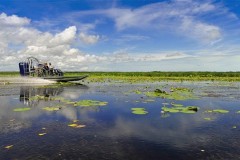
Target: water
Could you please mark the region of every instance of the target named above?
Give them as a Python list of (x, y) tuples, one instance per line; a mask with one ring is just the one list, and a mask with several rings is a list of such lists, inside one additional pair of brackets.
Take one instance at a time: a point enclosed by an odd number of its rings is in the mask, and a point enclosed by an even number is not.
[(0, 85), (3, 85), (11, 83), (12, 84), (21, 84), (19, 85), (26, 84), (51, 84), (56, 82), (48, 80), (47, 80), (35, 77), (0, 77)]
[[(114, 83), (101, 83), (82, 85), (44, 87), (40, 86), (14, 85), (0, 85), (0, 159), (91, 159), (135, 159), (141, 160), (150, 159), (177, 159), (181, 160), (196, 159), (240, 159), (240, 115), (235, 112), (240, 110), (239, 104), (240, 98), (239, 89), (240, 83), (208, 82), (185, 82), (181, 83), (173, 82), (163, 82), (161, 83), (136, 84)], [(181, 101), (158, 98), (147, 97), (144, 92), (151, 91), (163, 86), (168, 87), (185, 87), (193, 89), (194, 95), (199, 97), (199, 99), (185, 100)], [(87, 99), (103, 101), (109, 102), (106, 106), (94, 107), (76, 107), (69, 105), (62, 106), (61, 102), (50, 100), (50, 97), (61, 97), (71, 101), (77, 101)], [(163, 103), (174, 103), (193, 106), (192, 105), (200, 107), (197, 113), (193, 114), (175, 113), (161, 113)], [(132, 107), (144, 107), (149, 113), (145, 115), (138, 115), (130, 113)], [(225, 114), (215, 113), (205, 113), (203, 112), (210, 109), (225, 109), (230, 111)], [(48, 111), (41, 109), (47, 106), (55, 106), (60, 105), (61, 109), (57, 111)], [(86, 125), (86, 127), (80, 128), (72, 128), (67, 125), (74, 123), (73, 120), (78, 120), (78, 124)], [(31, 110), (23, 112), (13, 112), (14, 108), (22, 108), (28, 106)], [(47, 97), (43, 100), (30, 100), (33, 95), (43, 95)], [(43, 136), (39, 136), (38, 133), (48, 133)], [(5, 147), (13, 144), (12, 148), (6, 149)], [(136, 89), (142, 92), (139, 94), (135, 93)], [(203, 118), (212, 118), (211, 122)], [(147, 102), (152, 98), (154, 101)]]

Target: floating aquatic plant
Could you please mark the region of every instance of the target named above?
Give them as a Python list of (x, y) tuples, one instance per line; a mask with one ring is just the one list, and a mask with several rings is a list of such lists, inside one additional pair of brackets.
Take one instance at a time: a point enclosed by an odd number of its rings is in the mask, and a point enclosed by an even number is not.
[(180, 111), (182, 113), (192, 114), (196, 113), (196, 111), (185, 109)]
[(9, 145), (4, 147), (5, 149), (9, 149), (13, 147), (15, 145)]
[(42, 136), (43, 136), (47, 134), (48, 133), (40, 133), (37, 135)]
[(177, 113), (179, 112), (179, 110), (174, 108), (162, 107), (162, 109), (164, 112)]
[(187, 114), (196, 113), (199, 109), (199, 107), (194, 106), (180, 107), (164, 107), (166, 106), (162, 107), (162, 110), (165, 112), (176, 113), (180, 112), (181, 113), (189, 113)]
[(194, 96), (192, 90), (191, 90), (187, 88), (174, 88), (172, 87), (170, 91), (169, 93), (169, 91), (165, 91), (160, 89), (156, 89), (152, 92), (145, 92), (146, 96), (151, 97), (159, 97), (167, 99), (178, 100), (183, 100), (194, 99), (198, 99), (198, 97)]
[(212, 111), (215, 113), (228, 113), (230, 111), (226, 110), (220, 109), (216, 109)]
[(138, 90), (136, 90), (135, 93), (138, 94), (142, 94), (142, 92)]
[(75, 102), (74, 105), (75, 106), (87, 107), (90, 106), (104, 106), (108, 104), (108, 102), (103, 101), (89, 100), (80, 100), (82, 101)]
[(75, 123), (67, 125), (70, 127), (77, 128), (83, 128), (87, 126), (85, 125), (81, 125)]
[(152, 99), (146, 99), (145, 102), (154, 102), (156, 100)]
[(57, 106), (55, 107), (48, 107), (42, 108), (43, 110), (52, 111), (57, 111), (61, 109), (61, 107)]
[(17, 108), (13, 109), (13, 111), (18, 112), (22, 112), (31, 110), (31, 108), (26, 107), (24, 108)]
[(185, 106), (183, 104), (179, 104), (171, 103), (172, 106), (176, 107), (180, 107)]
[(204, 120), (211, 121), (212, 119), (208, 117), (204, 118)]
[(137, 114), (142, 115), (149, 113), (144, 109), (146, 108), (131, 108), (133, 114)]
[(207, 110), (204, 112), (209, 113), (228, 113), (230, 111), (226, 110), (220, 109), (217, 109), (213, 110)]

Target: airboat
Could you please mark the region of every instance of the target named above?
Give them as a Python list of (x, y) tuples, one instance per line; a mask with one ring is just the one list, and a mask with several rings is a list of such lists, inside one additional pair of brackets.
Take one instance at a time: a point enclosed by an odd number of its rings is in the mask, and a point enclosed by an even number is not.
[(77, 81), (82, 80), (88, 77), (88, 75), (79, 76), (65, 77), (64, 76), (64, 72), (63, 74), (62, 70), (52, 67), (52, 64), (49, 62), (43, 62), (45, 63), (40, 62), (37, 58), (33, 57), (28, 57), (26, 61), (22, 62), (19, 63), (19, 67), (20, 75), (24, 77), (35, 77), (48, 80), (59, 82)]

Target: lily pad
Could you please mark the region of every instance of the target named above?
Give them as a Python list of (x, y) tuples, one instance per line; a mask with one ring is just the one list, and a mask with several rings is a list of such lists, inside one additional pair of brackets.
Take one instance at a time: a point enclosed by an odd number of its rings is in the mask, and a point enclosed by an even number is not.
[(175, 107), (181, 107), (185, 105), (172, 103), (170, 104)]
[(74, 123), (75, 124), (70, 124), (67, 126), (72, 127), (76, 127), (78, 125)]
[(9, 149), (13, 147), (13, 145), (9, 145), (4, 147), (5, 149)]
[(81, 125), (75, 123), (67, 125), (70, 127), (77, 128), (83, 128), (87, 126), (85, 125)]
[(46, 107), (41, 109), (44, 109), (42, 110), (53, 111), (57, 111), (61, 109), (60, 107)]
[(17, 108), (13, 109), (13, 111), (18, 112), (22, 112), (31, 110), (31, 108), (27, 107), (23, 108)]
[(186, 113), (190, 114), (195, 113), (198, 111), (199, 107), (194, 106), (180, 107), (180, 104), (179, 107), (164, 107), (166, 106), (162, 107), (162, 110), (165, 112), (176, 113), (180, 112), (181, 113)]
[(212, 119), (208, 117), (204, 118), (204, 120), (211, 121)]
[(192, 114), (196, 113), (196, 111), (185, 109), (180, 111), (182, 113)]
[(195, 106), (187, 106), (186, 109), (189, 110), (197, 112), (199, 109), (199, 107)]
[(133, 108), (131, 109), (133, 114), (137, 114), (142, 115), (149, 113), (144, 109), (146, 108)]
[(142, 111), (138, 110), (136, 111), (132, 111), (133, 114), (137, 114), (142, 115), (149, 113), (146, 111)]
[(145, 102), (154, 102), (156, 100), (152, 99), (146, 99)]
[(217, 109), (212, 111), (215, 113), (228, 113), (230, 111), (221, 109)]
[(164, 112), (177, 113), (179, 112), (179, 110), (174, 108), (162, 107), (162, 109)]
[(42, 136), (43, 136), (47, 134), (48, 133), (40, 133), (37, 135)]
[(180, 100), (197, 99), (199, 98), (195, 96), (194, 97), (192, 90), (187, 88), (174, 88), (172, 87), (170, 91), (170, 92), (166, 90), (165, 92), (165, 90), (157, 89), (152, 92), (146, 92), (145, 95), (149, 97), (160, 97), (165, 99)]
[(75, 102), (74, 105), (75, 106), (87, 107), (92, 106), (104, 106), (108, 104), (108, 102), (101, 101), (91, 100), (80, 100), (82, 101)]
[(206, 110), (205, 113), (228, 113), (230, 111), (221, 109), (216, 109), (214, 110)]

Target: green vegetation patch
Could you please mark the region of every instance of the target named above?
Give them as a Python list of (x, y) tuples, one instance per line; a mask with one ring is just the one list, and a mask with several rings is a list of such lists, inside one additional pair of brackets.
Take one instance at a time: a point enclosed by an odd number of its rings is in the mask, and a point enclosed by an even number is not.
[(144, 100), (144, 102), (154, 102), (156, 100), (152, 99), (148, 99)]
[(142, 92), (138, 90), (136, 90), (135, 93), (138, 94), (142, 94)]
[(13, 111), (18, 112), (22, 112), (31, 110), (31, 108), (26, 107), (24, 108), (17, 108), (13, 109)]
[(144, 109), (146, 108), (131, 108), (133, 114), (137, 114), (142, 115), (149, 113)]
[(212, 111), (215, 113), (228, 113), (230, 111), (226, 110), (220, 109), (216, 109)]
[(199, 107), (194, 106), (180, 107), (164, 107), (166, 106), (162, 107), (162, 109), (164, 112), (177, 113), (184, 113), (191, 114), (196, 113), (199, 109)]
[(43, 110), (50, 111), (57, 111), (61, 109), (61, 107), (57, 106), (55, 107), (46, 107), (42, 108)]
[[(127, 82), (133, 82), (133, 83), (137, 82), (148, 81), (149, 82), (167, 80), (180, 81), (186, 80), (195, 81), (209, 80), (226, 81), (240, 81), (240, 72), (166, 72), (154, 71), (152, 72), (65, 72), (64, 76), (68, 77), (75, 76), (80, 76), (88, 74), (89, 76), (88, 81), (93, 82), (101, 82), (115, 80)], [(19, 72), (0, 72), (0, 77), (9, 77), (7, 76), (14, 77), (19, 76)]]
[(213, 110), (208, 110), (204, 112), (206, 113), (228, 113), (230, 111), (226, 110), (220, 109), (217, 109)]
[(177, 113), (181, 110), (179, 110), (174, 108), (162, 107), (162, 109), (164, 112)]
[(204, 120), (211, 121), (212, 119), (208, 117), (204, 118)]
[(146, 92), (145, 95), (149, 97), (160, 97), (165, 99), (178, 100), (185, 100), (194, 99), (198, 99), (198, 97), (194, 96), (192, 90), (187, 88), (180, 88), (176, 87), (178, 88), (171, 87), (170, 91), (160, 90), (162, 89), (157, 89), (152, 92)]
[(177, 104), (173, 103), (171, 105), (175, 107), (183, 107), (185, 105), (181, 104)]
[(80, 100), (82, 101), (75, 102), (74, 105), (75, 106), (87, 107), (92, 106), (104, 106), (108, 104), (108, 102), (103, 101), (89, 100)]

